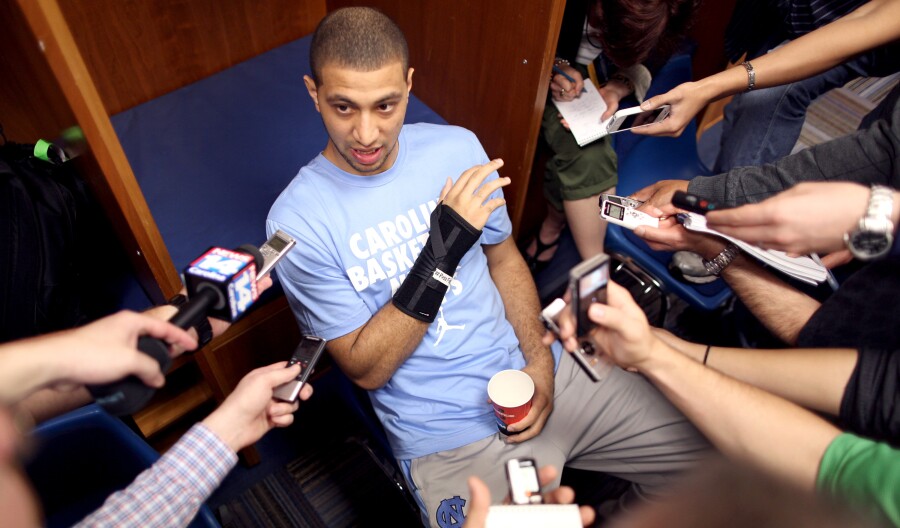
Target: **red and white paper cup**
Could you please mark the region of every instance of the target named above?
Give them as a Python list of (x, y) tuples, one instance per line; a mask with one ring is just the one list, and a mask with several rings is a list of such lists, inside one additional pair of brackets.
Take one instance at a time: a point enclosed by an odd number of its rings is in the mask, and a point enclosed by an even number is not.
[(488, 383), (488, 395), (492, 403), (499, 430), (504, 436), (509, 434), (507, 427), (523, 419), (528, 413), (531, 408), (534, 391), (534, 384), (532, 378), (526, 373), (520, 370), (511, 369), (501, 371), (494, 375)]

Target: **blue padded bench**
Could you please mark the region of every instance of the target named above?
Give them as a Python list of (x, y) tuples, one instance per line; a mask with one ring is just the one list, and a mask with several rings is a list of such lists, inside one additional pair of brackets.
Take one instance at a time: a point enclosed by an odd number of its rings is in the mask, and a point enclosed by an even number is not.
[[(627, 131), (613, 135), (613, 145), (618, 157), (618, 180), (616, 194), (625, 196), (661, 179), (688, 179), (704, 173), (698, 160), (695, 136), (696, 129), (693, 121), (679, 138), (640, 136)], [(702, 285), (687, 284), (676, 279), (668, 272), (667, 266), (671, 258), (671, 253), (654, 251), (629, 230), (610, 224), (606, 230), (605, 251), (614, 256), (630, 270), (636, 266), (640, 271), (635, 278), (650, 287), (656, 287), (665, 293), (674, 293), (692, 305), (703, 310), (712, 310), (724, 304), (731, 296), (731, 292), (721, 279)], [(550, 266), (536, 277), (542, 301), (548, 302), (567, 285), (568, 270), (581, 260), (567, 229)], [(674, 55), (656, 74), (648, 91), (648, 97), (663, 93), (692, 78), (691, 54)], [(664, 306), (660, 315), (664, 317)]]
[[(40, 499), (48, 528), (70, 527), (101, 506), (109, 495), (128, 486), (137, 476), (160, 458), (160, 454), (120, 420), (108, 414), (96, 404), (91, 404), (45, 422), (35, 428), (31, 435), (36, 445), (36, 451), (25, 469)], [(189, 526), (193, 528), (212, 528), (220, 526), (208, 506), (204, 504)]]
[[(616, 194), (626, 196), (661, 179), (689, 179), (704, 173), (698, 157), (696, 139), (696, 125), (694, 120), (678, 138), (642, 136), (627, 132), (616, 135), (614, 144), (619, 160), (619, 175)], [(706, 284), (692, 284), (680, 281), (670, 274), (667, 267), (671, 259), (671, 252), (653, 250), (641, 239), (625, 228), (610, 224), (607, 229), (605, 244), (607, 252), (630, 260), (650, 275), (663, 291), (674, 293), (696, 308), (706, 311), (711, 311), (723, 306), (733, 294), (721, 278)], [(655, 77), (648, 93), (648, 97), (655, 96), (691, 79), (691, 57), (685, 54), (673, 57)]]
[[(201, 80), (112, 116), (111, 120), (173, 261), (179, 271), (211, 245), (234, 247), (247, 243), (259, 246), (265, 241), (265, 221), (271, 204), (303, 166), (321, 152), (327, 141), (326, 131), (301, 79), (308, 72), (308, 54), (311, 37), (307, 36), (274, 49)], [(447, 123), (413, 95), (406, 116), (406, 122)], [(135, 285), (122, 301), (123, 307), (141, 310), (150, 304), (149, 299)], [(281, 289), (276, 285), (265, 296), (279, 295)]]
[[(309, 72), (308, 59), (310, 35), (259, 55), (199, 81), (112, 116), (112, 122), (175, 266), (180, 271), (209, 246), (236, 247), (247, 242), (258, 246), (265, 241), (265, 221), (272, 203), (297, 173), (325, 147), (328, 137), (302, 80)], [(380, 445), (387, 447), (387, 441), (365, 395), (346, 380), (339, 384), (344, 398), (359, 414)], [(444, 119), (411, 94), (405, 122), (447, 123)], [(151, 303), (135, 282), (123, 297), (122, 306), (140, 311)], [(275, 273), (275, 286), (266, 291), (259, 303), (283, 294)], [(306, 251), (298, 245), (292, 251)]]

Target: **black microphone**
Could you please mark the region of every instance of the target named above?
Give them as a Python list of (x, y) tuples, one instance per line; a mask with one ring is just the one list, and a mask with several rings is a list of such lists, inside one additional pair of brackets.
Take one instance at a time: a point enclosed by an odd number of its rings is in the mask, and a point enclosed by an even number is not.
[(213, 247), (189, 264), (183, 272), (189, 300), (170, 320), (174, 325), (187, 329), (209, 316), (230, 322), (238, 320), (259, 297), (256, 281), (256, 273), (262, 265), (265, 259), (255, 246), (245, 244), (235, 250)]
[[(256, 281), (256, 272), (263, 265), (264, 258), (257, 248), (251, 245), (243, 245), (233, 250), (213, 246), (188, 265), (183, 272), (189, 299), (169, 321), (184, 330), (194, 326), (207, 317), (213, 317), (233, 323), (246, 313), (259, 297)], [(133, 414), (143, 408), (155, 393), (155, 389), (145, 384), (135, 376), (131, 375), (111, 384), (87, 386), (97, 404), (113, 415)], [(142, 335), (138, 342), (138, 349), (158, 361), (162, 372), (166, 373), (171, 364), (167, 343), (159, 339)]]

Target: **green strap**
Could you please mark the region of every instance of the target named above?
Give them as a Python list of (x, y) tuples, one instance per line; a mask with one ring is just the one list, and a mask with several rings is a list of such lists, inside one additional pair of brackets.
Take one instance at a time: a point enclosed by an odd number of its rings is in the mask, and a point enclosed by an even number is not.
[(46, 141), (40, 138), (35, 144), (33, 153), (36, 158), (49, 162), (51, 162), (48, 155), (49, 150), (52, 146), (52, 143)]
[(73, 126), (66, 129), (62, 132), (61, 136), (65, 142), (69, 143), (73, 143), (81, 141), (84, 141), (84, 135), (82, 129), (78, 126)]

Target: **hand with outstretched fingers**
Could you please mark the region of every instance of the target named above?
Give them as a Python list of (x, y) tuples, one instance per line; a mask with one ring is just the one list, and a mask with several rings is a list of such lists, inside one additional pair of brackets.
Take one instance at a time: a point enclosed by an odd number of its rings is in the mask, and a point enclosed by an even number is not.
[(490, 198), (491, 194), (510, 183), (510, 178), (503, 176), (485, 183), (485, 179), (503, 166), (503, 161), (499, 158), (482, 165), (477, 165), (463, 172), (455, 182), (448, 178), (440, 194), (439, 199), (470, 224), (479, 230), (485, 226), (491, 213), (498, 208), (506, 204), (505, 198)]

